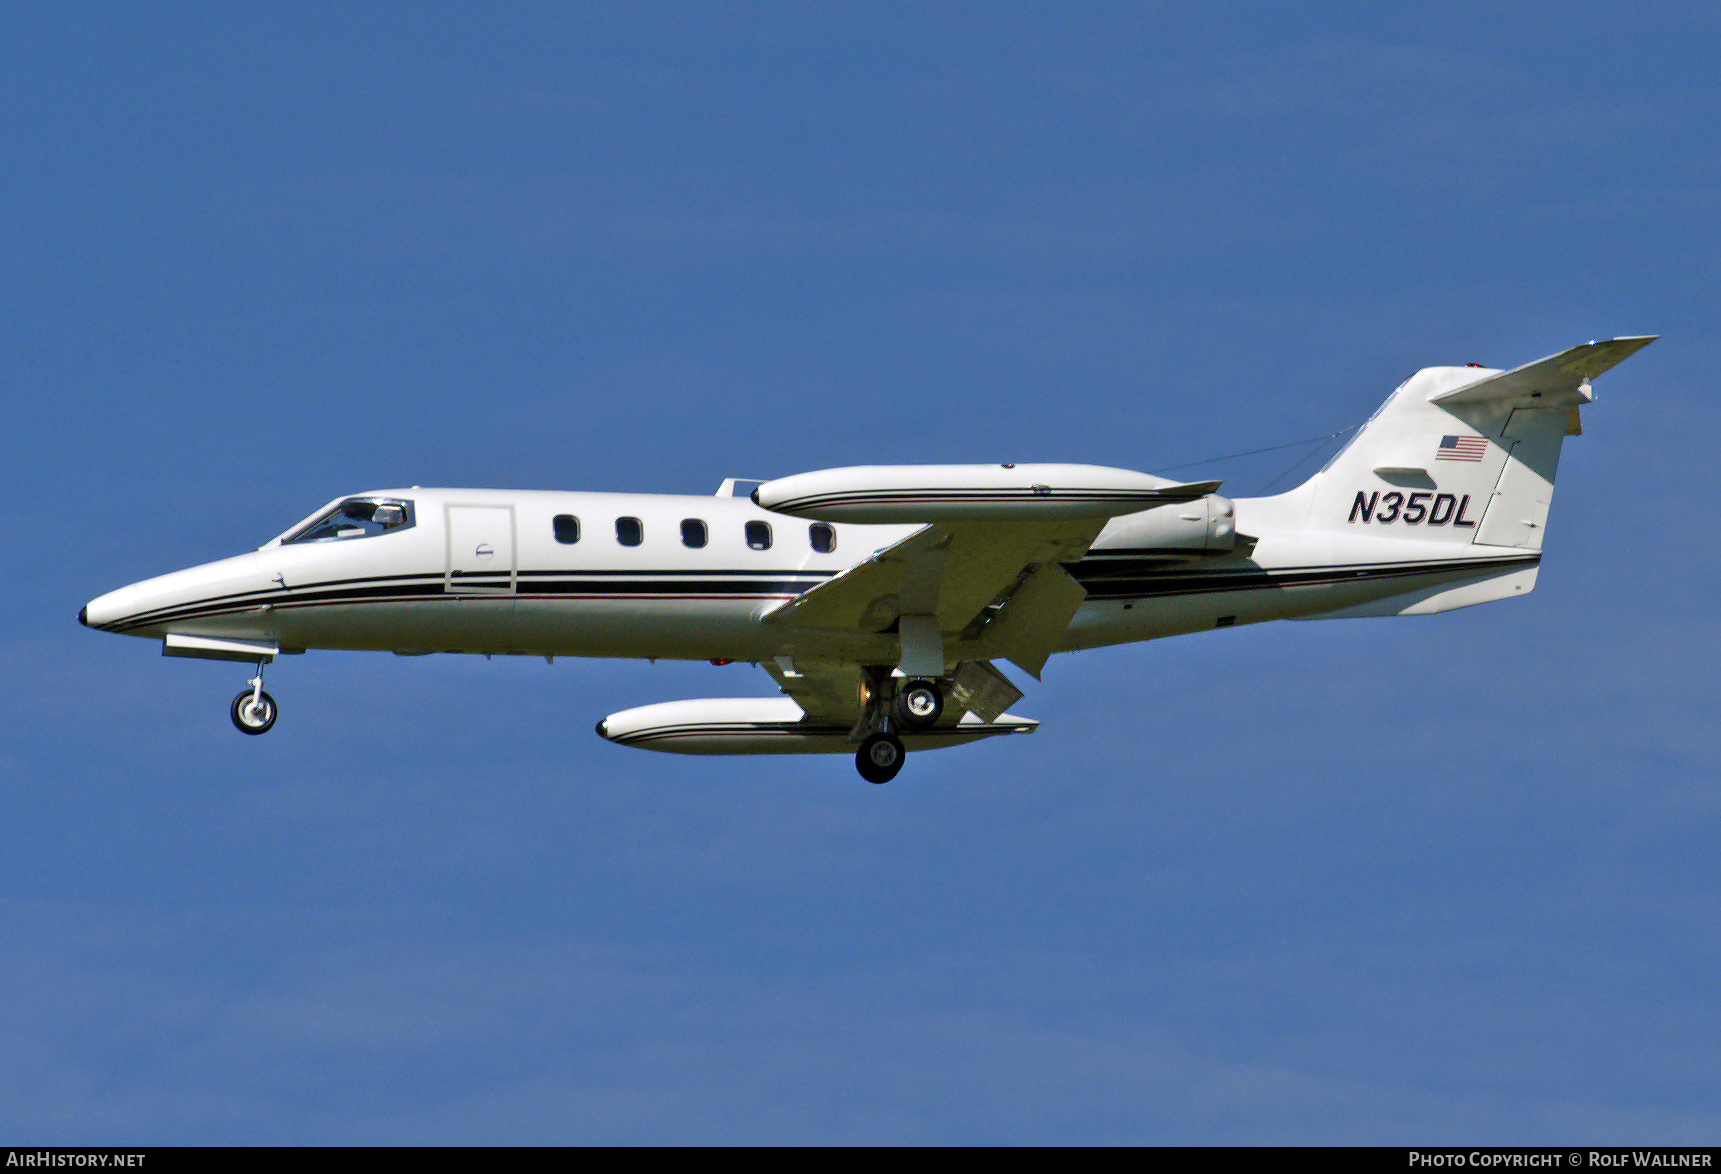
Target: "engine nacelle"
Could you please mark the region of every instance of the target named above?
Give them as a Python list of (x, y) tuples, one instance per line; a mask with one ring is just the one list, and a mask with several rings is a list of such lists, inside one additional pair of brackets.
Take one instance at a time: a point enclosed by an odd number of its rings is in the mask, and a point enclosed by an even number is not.
[[(851, 726), (808, 720), (793, 699), (782, 697), (703, 699), (675, 701), (628, 709), (608, 716), (597, 724), (598, 735), (618, 744), (668, 752), (704, 755), (733, 754), (855, 753), (856, 745), (848, 741)], [(970, 713), (955, 725), (900, 734), (907, 750), (920, 750), (960, 744), (995, 735), (1034, 732), (1038, 722), (1006, 714), (986, 723)]]
[(1116, 519), (1104, 531), (1099, 543), (1089, 554), (1090, 559), (1122, 558), (1188, 561), (1229, 553), (1234, 549), (1236, 538), (1234, 504), (1228, 499), (1216, 494), (1209, 494), (1200, 499), (1169, 508), (1151, 510)]
[(835, 522), (876, 523), (908, 523), (1113, 517), (1165, 504), (1191, 501), (1214, 489), (1216, 482), (1188, 485), (1148, 474), (1102, 466), (1058, 464), (1000, 465), (866, 466), (831, 469), (785, 477), (761, 484), (751, 497), (760, 507), (795, 516)]

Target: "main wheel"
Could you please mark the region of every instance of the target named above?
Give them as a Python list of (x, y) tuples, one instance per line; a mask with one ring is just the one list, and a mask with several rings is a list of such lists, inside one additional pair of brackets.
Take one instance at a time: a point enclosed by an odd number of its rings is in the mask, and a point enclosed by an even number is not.
[(267, 692), (261, 692), (254, 704), (254, 691), (248, 688), (236, 696), (231, 707), (230, 714), (235, 727), (247, 735), (259, 735), (268, 731), (275, 723), (278, 713), (275, 701)]
[(905, 759), (905, 750), (900, 740), (890, 733), (874, 733), (865, 739), (858, 750), (856, 759), (858, 772), (870, 783), (879, 784), (887, 783), (899, 773)]
[(943, 704), (942, 694), (937, 684), (928, 680), (915, 680), (905, 684), (899, 691), (895, 700), (894, 709), (898, 721), (903, 725), (915, 728), (923, 728), (933, 726), (942, 714)]

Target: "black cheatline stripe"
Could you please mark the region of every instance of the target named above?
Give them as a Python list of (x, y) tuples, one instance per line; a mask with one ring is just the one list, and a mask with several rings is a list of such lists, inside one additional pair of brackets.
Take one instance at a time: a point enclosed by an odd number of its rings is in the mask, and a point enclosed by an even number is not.
[(807, 577), (828, 578), (840, 572), (814, 569), (795, 570), (744, 568), (724, 569), (685, 569), (639, 570), (613, 569), (609, 570), (569, 568), (556, 570), (524, 570), (517, 572), (520, 577), (563, 576), (579, 576), (602, 577), (664, 575), (683, 577), (748, 576)]
[[(408, 574), (328, 580), (282, 589), (238, 592), (157, 608), (127, 616), (105, 627), (114, 632), (148, 624), (188, 618), (210, 612), (239, 610), (244, 606), (326, 601), (342, 597), (357, 599), (391, 595), (425, 595), (419, 588), (440, 587), (446, 580), (446, 572), (419, 572)], [(755, 576), (769, 580), (765, 585), (774, 591), (790, 586), (798, 592), (810, 585), (791, 581), (797, 578), (828, 579), (838, 572), (815, 570), (717, 570), (655, 570), (633, 571), (603, 570), (535, 570), (515, 572), (517, 577), (575, 576), (600, 578), (654, 576)], [(506, 580), (507, 572), (469, 572), (471, 584), (482, 585), (481, 578)], [(399, 585), (391, 591), (384, 585)]]
[[(1481, 573), (1540, 563), (1540, 553), (1516, 558), (1445, 559), (1423, 563), (1374, 563), (1368, 566), (1344, 565), (1251, 572), (1196, 572), (1183, 575), (1152, 575), (1127, 582), (1105, 578), (1094, 582), (1103, 597), (1123, 589), (1145, 596), (1174, 596), (1233, 590), (1254, 590), (1324, 584), (1343, 584), (1381, 578), (1418, 577), (1462, 572)], [(1077, 564), (1076, 579), (1084, 578)], [(1095, 590), (1089, 590), (1089, 597), (1095, 596)]]
[[(645, 582), (618, 582), (555, 584), (536, 584), (527, 592), (500, 591), (482, 592), (483, 584), (469, 584), (467, 590), (425, 592), (412, 585), (296, 595), (271, 604), (279, 610), (376, 602), (433, 601), (468, 598), (514, 601), (518, 599), (591, 598), (791, 598), (803, 592), (808, 585), (803, 582), (778, 583), (760, 582), (713, 583), (656, 581)], [(129, 619), (110, 626), (109, 630), (118, 632), (153, 625), (253, 610), (253, 605), (217, 605), (197, 604), (138, 620)]]
[[(536, 583), (527, 591), (499, 591), (483, 591), (484, 583), (466, 583), (466, 589), (426, 591), (422, 583), (318, 592), (297, 592), (270, 602), (272, 606), (281, 610), (371, 602), (431, 601), (472, 597), (498, 600), (572, 598), (791, 598), (804, 592), (810, 585), (803, 581), (740, 580), (727, 582), (658, 580), (636, 581), (577, 581)], [(139, 627), (252, 610), (255, 605), (201, 602), (114, 623), (108, 630), (119, 632)]]
[(374, 576), (325, 581), (294, 588), (271, 588), (233, 593), (205, 598), (192, 604), (175, 604), (138, 613), (126, 617), (117, 623), (131, 626), (191, 607), (203, 608), (221, 604), (230, 605), (243, 602), (259, 603), (294, 599), (297, 593), (354, 584), (369, 584), (408, 581), (441, 582), (444, 577), (442, 573), (430, 572), (418, 572), (412, 574), (385, 576)]
[[(1094, 574), (1080, 562), (1065, 565), (1093, 599), (1142, 598), (1241, 591), (1469, 571), (1476, 573), (1537, 564), (1542, 556), (1538, 553), (1519, 557), (1319, 567), (1287, 570), (1211, 571), (1177, 574), (1154, 574), (1132, 579)], [(576, 577), (560, 582), (534, 582), (532, 597), (548, 593), (587, 597), (616, 596), (746, 597), (803, 592), (807, 585), (794, 579), (711, 581), (661, 579), (635, 580), (599, 579), (595, 582)], [(268, 603), (285, 608), (412, 599), (433, 600), (460, 597), (460, 592), (423, 590), (441, 581), (440, 576), (390, 576), (379, 585), (269, 593)], [(136, 627), (241, 611), (256, 605), (242, 593), (129, 617), (106, 627), (119, 633)], [(482, 598), (516, 599), (516, 592)], [(336, 581), (355, 584), (366, 580)]]
[(1096, 556), (1092, 552), (1077, 562), (1065, 566), (1079, 566), (1085, 574), (1096, 577), (1113, 577), (1138, 573), (1157, 573), (1165, 571), (1167, 561), (1173, 559), (1181, 562), (1198, 561), (1209, 555), (1199, 548), (1181, 547), (1158, 548), (1133, 548), (1126, 552), (1110, 552)]
[(790, 722), (776, 723), (732, 723), (690, 723), (658, 727), (612, 736), (608, 740), (623, 743), (667, 737), (706, 736), (742, 736), (766, 734), (792, 735), (814, 737), (847, 736), (853, 725), (803, 727)]
[(733, 593), (740, 591), (763, 591), (774, 593), (784, 589), (805, 590), (809, 585), (799, 580), (748, 579), (744, 580), (687, 580), (665, 579), (589, 581), (578, 579), (542, 580), (533, 584), (533, 591), (559, 589), (565, 592), (592, 592), (609, 593), (645, 591), (649, 593), (686, 593), (690, 591)]
[(1146, 598), (1283, 588), (1468, 572), (1472, 574), (1537, 565), (1540, 553), (1519, 557), (1380, 564), (1359, 567), (1354, 565), (1272, 571), (1236, 571), (1149, 575), (1134, 580), (1082, 575), (1080, 564), (1065, 566), (1088, 591), (1089, 599), (1126, 598)]
[(426, 587), (440, 584), (438, 579), (426, 584), (398, 584), (366, 588), (348, 588), (316, 592), (298, 591), (286, 594), (280, 593), (261, 601), (226, 598), (219, 600), (207, 600), (129, 617), (112, 626), (115, 631), (188, 619), (253, 610), (265, 603), (272, 607), (281, 608), (337, 602), (360, 602), (414, 597), (439, 598), (444, 592), (428, 593)]
[(993, 490), (920, 490), (858, 491), (807, 496), (777, 503), (769, 508), (777, 511), (862, 504), (901, 504), (951, 502), (969, 503), (1035, 501), (1063, 503), (1082, 502), (1173, 502), (1193, 500), (1199, 495), (1172, 493), (1160, 490), (1054, 490), (1048, 493), (1035, 493), (1030, 490), (997, 489)]
[(1158, 491), (1055, 490), (1040, 494), (1026, 489), (992, 489), (988, 490), (898, 490), (852, 491), (792, 499), (789, 504), (801, 504), (838, 501), (912, 500), (1012, 500), (1020, 498), (1123, 500), (1152, 500), (1168, 496)]
[[(691, 723), (651, 728), (619, 735), (608, 736), (607, 740), (621, 744), (672, 737), (787, 735), (811, 737), (848, 736), (853, 726), (802, 727), (792, 723)], [(987, 723), (964, 726), (939, 727), (904, 732), (906, 737), (951, 736), (1019, 730), (1027, 726), (998, 723)]]

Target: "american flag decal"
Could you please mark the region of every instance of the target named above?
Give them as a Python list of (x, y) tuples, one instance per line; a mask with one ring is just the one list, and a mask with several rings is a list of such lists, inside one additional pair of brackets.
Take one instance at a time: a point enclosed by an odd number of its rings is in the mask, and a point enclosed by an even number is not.
[(1488, 438), (1480, 436), (1454, 436), (1448, 435), (1441, 438), (1436, 456), (1437, 460), (1480, 462), (1486, 454), (1488, 445)]

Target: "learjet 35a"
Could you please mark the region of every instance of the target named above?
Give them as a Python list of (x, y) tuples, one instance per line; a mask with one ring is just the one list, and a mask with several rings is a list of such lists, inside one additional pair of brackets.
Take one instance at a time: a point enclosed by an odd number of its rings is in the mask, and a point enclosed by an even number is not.
[(1652, 335), (1592, 342), (1508, 371), (1471, 366), (1425, 368), (1406, 381), (1319, 473), (1288, 493), (1230, 500), (1211, 482), (1185, 483), (1128, 470), (1081, 465), (869, 466), (823, 470), (764, 482), (745, 498), (727, 480), (716, 497), (402, 488), (342, 497), (256, 551), (140, 582), (91, 600), (78, 617), (90, 628), (162, 640), (164, 655), (256, 663), (257, 673), (231, 705), (233, 723), (248, 735), (267, 732), (278, 716), (262, 671), (277, 655), (321, 649), (683, 659), (757, 663), (775, 678), (783, 697), (671, 701), (610, 714), (597, 733), (620, 745), (693, 754), (854, 752), (860, 774), (876, 784), (896, 776), (907, 752), (1032, 731), (1038, 723), (1006, 712), (1023, 694), (992, 662), (1005, 659), (1036, 680), (1052, 654), (1270, 620), (1429, 614), (1530, 593), (1535, 583), (1562, 438), (1577, 434), (1591, 380), (1653, 341)]

